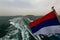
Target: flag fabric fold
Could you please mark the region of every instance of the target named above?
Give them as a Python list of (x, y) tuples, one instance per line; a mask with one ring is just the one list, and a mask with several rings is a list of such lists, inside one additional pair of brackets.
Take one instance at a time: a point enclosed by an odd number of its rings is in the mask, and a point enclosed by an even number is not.
[(33, 34), (51, 34), (60, 33), (59, 30), (60, 32), (60, 24), (57, 18), (55, 10), (54, 10), (50, 12), (44, 16), (35, 20), (32, 22), (31, 21), (29, 25), (31, 29)]

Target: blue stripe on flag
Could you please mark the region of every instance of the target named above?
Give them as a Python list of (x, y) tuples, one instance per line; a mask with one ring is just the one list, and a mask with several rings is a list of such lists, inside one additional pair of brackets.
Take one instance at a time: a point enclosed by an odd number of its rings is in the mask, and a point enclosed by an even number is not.
[(34, 33), (41, 29), (41, 28), (50, 26), (59, 25), (59, 23), (57, 19), (58, 18), (54, 18), (52, 19), (51, 19), (44, 21), (41, 23), (37, 25), (32, 28), (30, 29), (32, 29), (32, 33)]

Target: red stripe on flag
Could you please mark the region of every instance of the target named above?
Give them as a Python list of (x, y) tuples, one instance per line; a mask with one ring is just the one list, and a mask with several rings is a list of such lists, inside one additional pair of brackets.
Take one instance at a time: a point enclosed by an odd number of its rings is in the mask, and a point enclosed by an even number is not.
[(55, 15), (56, 12), (54, 10), (50, 12), (46, 15), (41, 18), (39, 18), (35, 20), (29, 24), (30, 28), (32, 28), (33, 27), (46, 20), (51, 19), (56, 17), (56, 13)]

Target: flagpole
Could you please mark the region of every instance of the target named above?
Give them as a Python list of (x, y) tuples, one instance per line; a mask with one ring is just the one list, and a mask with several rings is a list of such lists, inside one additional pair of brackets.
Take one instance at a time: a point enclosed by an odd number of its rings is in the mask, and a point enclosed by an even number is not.
[[(54, 6), (53, 6), (50, 8), (54, 11), (58, 21), (59, 22), (56, 10), (55, 11)], [(55, 33), (54, 35), (56, 35)]]

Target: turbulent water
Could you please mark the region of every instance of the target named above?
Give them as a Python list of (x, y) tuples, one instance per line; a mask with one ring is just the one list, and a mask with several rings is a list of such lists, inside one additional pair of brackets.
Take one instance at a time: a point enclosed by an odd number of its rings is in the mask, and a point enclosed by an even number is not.
[[(14, 28), (14, 26), (10, 27), (11, 26), (11, 24), (9, 24), (9, 21), (7, 20), (12, 19), (12, 18), (21, 17), (21, 16), (2, 16), (0, 17), (0, 40), (22, 40), (21, 30), (18, 30), (16, 28)], [(56, 35), (53, 35), (51, 36), (51, 35), (39, 35), (42, 40), (60, 40), (60, 36), (59, 36), (60, 34), (58, 34), (58, 35), (56, 34)], [(31, 20), (33, 20), (42, 16), (31, 16), (30, 14), (29, 16), (24, 16), (24, 17), (27, 17), (30, 18)], [(29, 33), (29, 40), (37, 40)], [(28, 25), (29, 21), (26, 20), (26, 19), (24, 20), (27, 26)], [(60, 16), (58, 16), (58, 18), (60, 22)], [(8, 31), (5, 31), (6, 29), (9, 30), (9, 32)], [(17, 34), (16, 30), (19, 31)], [(12, 33), (16, 35), (11, 35)], [(8, 39), (7, 36), (10, 38)], [(12, 30), (12, 32), (10, 32)], [(8, 36), (8, 35), (10, 35), (10, 36)], [(4, 36), (6, 36), (5, 38)], [(9, 34), (7, 35), (7, 34)], [(27, 22), (26, 21), (27, 21)], [(9, 27), (10, 27), (10, 28)], [(29, 27), (28, 28), (29, 28)], [(11, 29), (12, 28), (12, 29)], [(11, 29), (11, 30), (10, 29)], [(14, 31), (13, 30), (14, 30)], [(15, 33), (16, 33), (16, 34)], [(56, 36), (57, 35), (57, 36)]]

